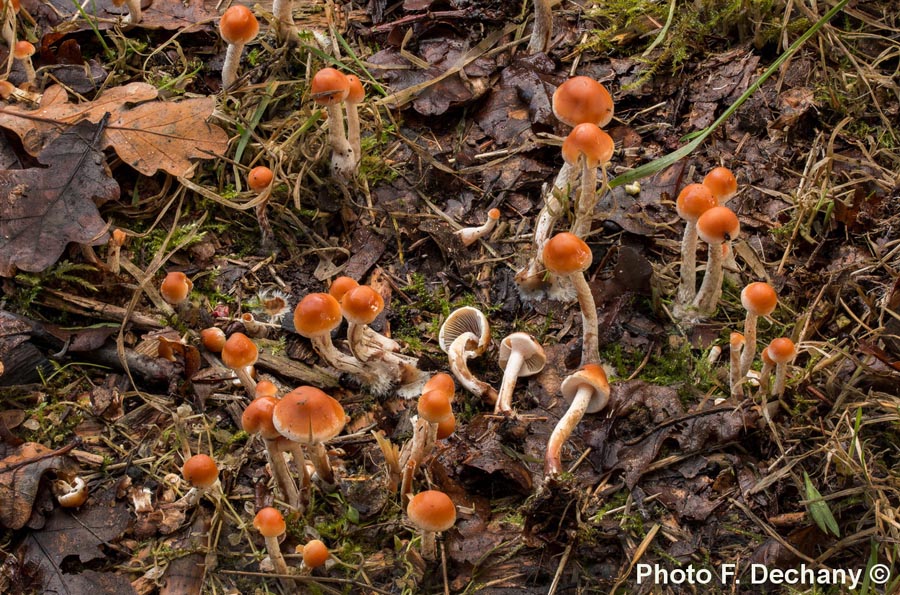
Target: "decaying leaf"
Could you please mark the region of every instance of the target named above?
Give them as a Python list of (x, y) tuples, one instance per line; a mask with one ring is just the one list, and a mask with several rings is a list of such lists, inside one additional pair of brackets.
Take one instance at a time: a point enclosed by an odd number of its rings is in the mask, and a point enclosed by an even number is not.
[(7, 449), (0, 444), (0, 452), (4, 457), (0, 462), (0, 524), (11, 529), (18, 529), (24, 526), (30, 517), (41, 477), (45, 472), (72, 468), (72, 464), (64, 457), (54, 453), (57, 452), (37, 443), (27, 442), (14, 449)]
[(110, 176), (97, 142), (101, 127), (86, 121), (70, 128), (55, 138), (39, 155), (39, 161), (49, 167), (0, 171), (0, 275), (11, 276), (16, 268), (33, 272), (41, 271), (54, 264), (69, 242), (96, 245), (107, 241), (106, 226), (95, 204), (119, 198), (119, 185)]
[(84, 119), (97, 123), (107, 113), (111, 113), (108, 125), (101, 139), (103, 149), (112, 147), (123, 161), (145, 175), (152, 175), (159, 169), (176, 176), (184, 176), (189, 172), (192, 159), (207, 159), (224, 152), (228, 135), (219, 127), (207, 122), (215, 106), (215, 97), (192, 98), (174, 102), (152, 101), (157, 98), (157, 89), (146, 83), (133, 83), (103, 92), (91, 102), (79, 104), (69, 103), (65, 90), (59, 86), (52, 86), (44, 92), (39, 109), (28, 110), (15, 106), (8, 106), (0, 110), (0, 126), (14, 131), (22, 140), (25, 149), (35, 156), (69, 124)]

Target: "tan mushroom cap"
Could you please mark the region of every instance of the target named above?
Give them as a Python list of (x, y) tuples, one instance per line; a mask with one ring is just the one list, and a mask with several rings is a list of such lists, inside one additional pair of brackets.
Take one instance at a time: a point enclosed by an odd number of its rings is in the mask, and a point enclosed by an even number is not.
[(274, 175), (271, 169), (265, 166), (257, 166), (250, 171), (247, 177), (247, 181), (250, 188), (255, 191), (259, 192), (263, 190), (271, 184), (273, 179)]
[(730, 332), (729, 343), (732, 349), (736, 348), (745, 344), (745, 337), (742, 333), (738, 332)]
[(244, 334), (239, 332), (234, 332), (227, 340), (222, 350), (221, 355), (222, 360), (225, 365), (232, 370), (236, 370), (250, 366), (256, 363), (258, 356), (258, 350), (254, 342)]
[(456, 518), (456, 508), (452, 501), (445, 493), (435, 490), (428, 490), (416, 494), (410, 501), (407, 507), (407, 513), (410, 519), (416, 526), (425, 531), (440, 532), (447, 530), (455, 524)]
[(20, 59), (28, 58), (34, 55), (35, 51), (34, 45), (27, 41), (23, 40), (16, 42), (14, 48), (14, 54), (15, 58)]
[(174, 271), (168, 273), (162, 282), (160, 288), (160, 292), (165, 301), (172, 305), (176, 305), (185, 301), (193, 287), (193, 282), (182, 272), (178, 271)]
[(545, 244), (542, 257), (545, 265), (552, 273), (565, 276), (586, 270), (592, 262), (592, 254), (586, 243), (575, 235), (568, 232), (561, 232), (554, 236)]
[(717, 206), (708, 210), (701, 215), (697, 222), (697, 231), (701, 239), (709, 244), (721, 244), (727, 241), (733, 240), (740, 234), (740, 224), (736, 215), (729, 208), (722, 206)]
[(448, 352), (454, 340), (466, 332), (474, 334), (478, 343), (473, 351), (477, 355), (482, 354), (491, 343), (490, 326), (487, 318), (479, 309), (469, 306), (465, 306), (452, 311), (439, 330), (439, 345), (444, 352)]
[(242, 426), (245, 431), (250, 434), (254, 434), (259, 433), (265, 440), (275, 440), (281, 435), (273, 423), (273, 413), (278, 401), (274, 396), (262, 396), (258, 397), (247, 406), (242, 415)]
[(710, 189), (703, 184), (692, 183), (685, 186), (679, 194), (676, 201), (676, 210), (679, 216), (684, 220), (696, 223), (699, 217), (708, 210), (719, 205)]
[(346, 424), (345, 412), (339, 402), (317, 388), (306, 386), (301, 386), (288, 393), (277, 402), (273, 414), (273, 421), (275, 426), (282, 435), (300, 444), (313, 444), (326, 442), (339, 434)]
[(282, 535), (286, 530), (286, 523), (281, 513), (276, 509), (272, 507), (265, 507), (256, 514), (253, 523), (254, 527), (265, 537), (276, 537)]
[(341, 307), (337, 300), (329, 294), (321, 293), (312, 293), (305, 296), (296, 307), (293, 314), (293, 320), (297, 333), (308, 338), (313, 338), (327, 335), (341, 323), (342, 317)]
[(452, 410), (451, 401), (447, 394), (438, 390), (433, 390), (422, 394), (418, 400), (417, 409), (419, 415), (424, 419), (430, 423), (436, 424), (452, 416)]
[(200, 337), (202, 345), (209, 351), (213, 353), (220, 353), (224, 347), (227, 339), (223, 330), (217, 327), (210, 327), (200, 331)]
[(350, 91), (350, 84), (347, 76), (335, 69), (330, 67), (319, 70), (314, 76), (311, 82), (311, 93), (314, 100), (317, 104), (327, 106), (337, 104), (345, 100)]
[(767, 282), (754, 282), (747, 285), (741, 292), (741, 301), (744, 308), (749, 312), (756, 316), (767, 316), (775, 310), (778, 300), (775, 290)]
[(717, 167), (712, 170), (704, 177), (703, 184), (709, 188), (713, 195), (720, 204), (726, 202), (736, 194), (737, 190), (737, 182), (735, 177), (729, 169), (724, 167)]
[(257, 35), (259, 31), (259, 23), (252, 11), (247, 7), (243, 5), (233, 5), (226, 10), (221, 18), (219, 26), (220, 34), (224, 41), (230, 44), (245, 44), (254, 39)]
[(349, 86), (349, 91), (345, 101), (348, 104), (359, 104), (365, 99), (365, 90), (360, 80), (356, 75), (346, 75)]
[(796, 346), (792, 340), (785, 337), (773, 339), (767, 348), (769, 357), (776, 364), (781, 364), (789, 362), (796, 356), (797, 352)]
[(565, 161), (571, 165), (576, 165), (580, 155), (584, 155), (589, 167), (595, 167), (599, 164), (605, 164), (609, 162), (614, 152), (614, 142), (608, 134), (592, 123), (582, 123), (575, 126), (566, 138), (562, 147), (562, 154)]
[(602, 367), (597, 364), (587, 364), (564, 379), (560, 387), (562, 395), (570, 404), (573, 400), (579, 388), (586, 386), (591, 388), (592, 392), (586, 413), (594, 413), (603, 409), (609, 401), (610, 389), (607, 377)]
[(328, 293), (339, 302), (340, 302), (345, 294), (349, 291), (359, 286), (359, 283), (355, 280), (346, 276), (342, 276), (335, 279), (330, 286)]
[(213, 486), (218, 478), (218, 469), (214, 460), (206, 454), (198, 454), (191, 457), (183, 464), (182, 473), (185, 480), (194, 487), (204, 489)]
[(519, 377), (531, 376), (540, 372), (546, 364), (546, 355), (541, 345), (533, 336), (523, 332), (515, 332), (505, 337), (500, 344), (498, 359), (500, 367), (505, 370), (511, 355), (514, 351), (520, 353), (523, 359), (522, 366), (518, 374)]
[(356, 324), (371, 324), (384, 309), (384, 302), (382, 296), (370, 286), (363, 285), (348, 290), (343, 296), (340, 302), (344, 317), (350, 322)]
[(587, 76), (576, 76), (567, 80), (558, 87), (554, 93), (552, 101), (554, 113), (559, 120), (571, 126), (575, 126), (582, 123), (592, 123), (598, 126), (604, 126), (612, 120), (613, 114), (613, 101), (611, 96), (603, 85)]
[(422, 392), (423, 394), (431, 391), (440, 391), (447, 395), (452, 403), (455, 393), (455, 383), (452, 377), (448, 374), (441, 372), (435, 374), (423, 385)]
[(321, 540), (313, 539), (303, 546), (302, 556), (304, 564), (310, 568), (316, 568), (324, 565), (330, 556), (330, 553), (325, 545)]

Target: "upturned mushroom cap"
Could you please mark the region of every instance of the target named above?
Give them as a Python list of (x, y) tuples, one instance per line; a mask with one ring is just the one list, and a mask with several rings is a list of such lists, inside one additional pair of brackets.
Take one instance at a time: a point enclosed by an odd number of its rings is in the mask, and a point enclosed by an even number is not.
[(614, 143), (611, 137), (593, 123), (588, 122), (576, 125), (566, 138), (562, 147), (562, 154), (565, 161), (571, 165), (576, 165), (580, 155), (584, 155), (589, 167), (595, 167), (599, 164), (609, 163), (614, 151)]
[(193, 285), (192, 281), (182, 272), (178, 271), (174, 271), (168, 273), (162, 282), (160, 288), (160, 292), (164, 300), (171, 305), (177, 305), (186, 300), (192, 289)]
[(740, 234), (740, 224), (736, 215), (729, 208), (722, 206), (717, 206), (708, 210), (701, 215), (697, 222), (697, 228), (698, 234), (701, 239), (709, 244), (721, 244), (727, 241), (733, 240)]
[(86, 483), (82, 477), (76, 476), (72, 482), (58, 480), (53, 483), (53, 490), (61, 507), (66, 508), (76, 508), (82, 506), (86, 501), (89, 495), (89, 491)]
[(205, 489), (213, 486), (218, 478), (218, 469), (214, 460), (206, 454), (198, 454), (191, 457), (183, 464), (182, 471), (183, 478), (192, 486), (198, 488)]
[(265, 537), (276, 537), (282, 535), (286, 529), (286, 523), (281, 513), (276, 509), (272, 507), (265, 507), (258, 512), (255, 517), (253, 523), (254, 527)]
[(412, 498), (407, 507), (407, 513), (411, 521), (419, 528), (425, 531), (440, 532), (447, 530), (455, 524), (456, 518), (456, 508), (452, 501), (445, 493), (435, 490), (429, 490), (418, 493)]
[(359, 283), (355, 280), (346, 276), (342, 276), (335, 279), (330, 286), (328, 293), (339, 302), (340, 302), (345, 294), (349, 291), (359, 286)]
[(366, 285), (360, 285), (351, 289), (344, 294), (340, 302), (344, 317), (350, 322), (356, 324), (371, 324), (384, 309), (384, 301), (381, 295), (371, 287)]
[(564, 379), (561, 385), (562, 396), (570, 403), (574, 400), (576, 394), (581, 387), (590, 387), (592, 392), (586, 413), (594, 413), (603, 409), (608, 402), (610, 394), (610, 387), (605, 373), (602, 367), (596, 364), (587, 364)]
[(712, 170), (704, 177), (703, 184), (708, 187), (719, 204), (725, 203), (737, 193), (737, 182), (735, 177), (729, 169), (724, 167), (717, 167)]
[(422, 394), (418, 400), (417, 409), (419, 415), (428, 422), (436, 424), (452, 416), (452, 411), (451, 402), (447, 394), (438, 390), (433, 390)]
[(277, 402), (273, 414), (273, 421), (276, 428), (283, 436), (302, 444), (324, 443), (338, 435), (346, 424), (345, 413), (340, 403), (319, 389), (308, 386), (301, 386), (288, 393)]
[(248, 7), (241, 5), (233, 5), (224, 12), (219, 24), (220, 34), (224, 41), (230, 44), (245, 44), (254, 39), (257, 35), (259, 31), (259, 23), (252, 11)]
[(260, 192), (270, 185), (273, 179), (274, 175), (271, 169), (265, 166), (257, 166), (250, 171), (247, 177), (247, 181), (250, 188), (256, 192)]
[(30, 42), (23, 40), (16, 42), (14, 49), (14, 54), (15, 58), (20, 59), (29, 58), (34, 55), (35, 51), (35, 47)]
[(422, 392), (424, 394), (431, 391), (439, 391), (447, 395), (452, 403), (455, 392), (455, 383), (452, 377), (448, 374), (441, 372), (435, 374), (423, 385)]
[(256, 363), (258, 356), (258, 350), (254, 342), (244, 334), (239, 332), (234, 332), (227, 340), (222, 350), (221, 355), (223, 363), (232, 370), (236, 370), (250, 366)]
[(345, 100), (349, 94), (350, 90), (350, 84), (346, 75), (333, 68), (323, 68), (316, 73), (311, 82), (311, 91), (312, 97), (317, 104), (327, 106), (337, 104)]
[(475, 307), (465, 306), (451, 312), (441, 327), (439, 333), (439, 344), (444, 353), (448, 352), (453, 341), (464, 333), (469, 332), (474, 334), (478, 342), (474, 354), (479, 355), (485, 351), (490, 344), (491, 339), (489, 322), (484, 314)]
[(337, 300), (329, 294), (321, 293), (312, 293), (305, 296), (295, 308), (293, 316), (294, 325), (298, 334), (308, 338), (320, 337), (328, 334), (339, 325), (342, 319), (341, 307)]
[(538, 374), (544, 368), (546, 361), (546, 355), (540, 343), (532, 336), (523, 332), (515, 332), (504, 338), (500, 344), (498, 359), (500, 367), (505, 370), (512, 352), (518, 352), (523, 358), (522, 366), (518, 374), (519, 378)]
[(700, 216), (708, 210), (718, 205), (718, 203), (709, 188), (703, 184), (692, 183), (685, 186), (679, 194), (676, 201), (676, 210), (679, 216), (684, 220), (696, 223)]
[(598, 126), (604, 126), (612, 120), (613, 114), (613, 101), (611, 96), (603, 85), (587, 76), (577, 76), (569, 79), (560, 85), (554, 93), (552, 101), (554, 113), (559, 120), (571, 126), (575, 126), (582, 123), (592, 123)]
[(365, 90), (359, 78), (354, 75), (346, 75), (349, 86), (349, 91), (345, 101), (348, 104), (359, 104), (365, 99)]
[(247, 406), (242, 415), (242, 426), (245, 431), (250, 434), (259, 433), (265, 440), (275, 440), (281, 435), (273, 423), (273, 413), (278, 401), (275, 397), (271, 396), (258, 397)]
[(545, 245), (542, 256), (545, 266), (554, 274), (565, 276), (586, 270), (592, 262), (592, 254), (586, 243), (575, 235), (568, 232), (561, 232), (552, 237)]
[(330, 556), (328, 549), (322, 541), (317, 539), (313, 539), (303, 546), (302, 556), (304, 564), (310, 568), (316, 568), (324, 565)]
[(767, 348), (769, 357), (776, 364), (782, 364), (787, 363), (793, 359), (797, 354), (797, 350), (793, 341), (785, 337), (774, 339)]
[(744, 308), (749, 312), (756, 316), (767, 316), (773, 312), (777, 305), (777, 295), (774, 289), (766, 282), (754, 282), (747, 285), (741, 292), (741, 301)]
[(210, 327), (200, 331), (200, 337), (202, 345), (209, 351), (213, 353), (220, 353), (224, 347), (227, 339), (223, 330), (217, 327)]

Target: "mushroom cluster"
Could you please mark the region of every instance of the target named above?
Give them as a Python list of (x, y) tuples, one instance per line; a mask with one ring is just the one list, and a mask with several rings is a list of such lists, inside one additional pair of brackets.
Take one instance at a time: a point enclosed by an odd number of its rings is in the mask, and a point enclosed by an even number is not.
[[(356, 174), (361, 156), (360, 122), (358, 112), (358, 105), (363, 101), (365, 94), (361, 81), (356, 76), (344, 74), (336, 69), (328, 67), (318, 71), (311, 80), (310, 92), (313, 99), (317, 104), (325, 108), (328, 116), (328, 124), (329, 139), (332, 150), (331, 169), (333, 176), (345, 182), (350, 181)], [(347, 128), (345, 132), (342, 104), (346, 106), (347, 116)]]

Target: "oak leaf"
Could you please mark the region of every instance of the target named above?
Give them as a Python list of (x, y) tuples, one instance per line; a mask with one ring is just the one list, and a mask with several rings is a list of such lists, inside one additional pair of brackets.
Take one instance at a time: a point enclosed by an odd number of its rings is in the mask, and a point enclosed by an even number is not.
[(27, 442), (14, 449), (9, 449), (4, 446), (0, 446), (0, 481), (0, 525), (13, 529), (18, 529), (24, 526), (31, 516), (33, 503), (37, 495), (40, 480), (44, 473), (51, 471), (72, 470), (72, 465), (65, 457), (38, 443)]

